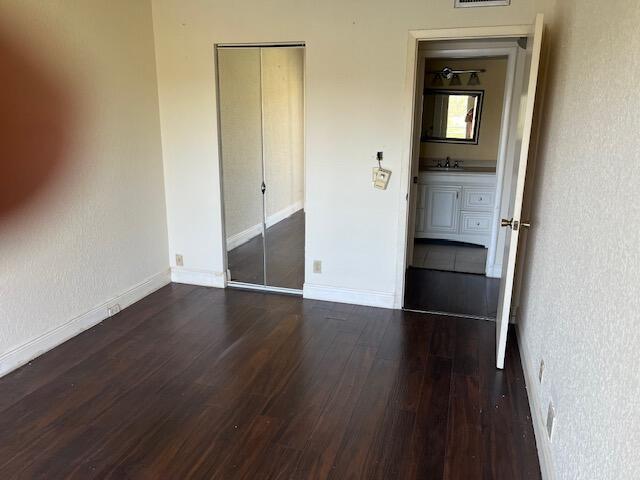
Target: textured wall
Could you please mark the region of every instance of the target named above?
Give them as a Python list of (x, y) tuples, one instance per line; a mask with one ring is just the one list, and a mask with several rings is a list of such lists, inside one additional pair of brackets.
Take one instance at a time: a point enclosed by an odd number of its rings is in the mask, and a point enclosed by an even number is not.
[(260, 186), (263, 178), (262, 151), (262, 133), (260, 49), (221, 49), (218, 54), (221, 146), (224, 185), (225, 227), (227, 237), (237, 234), (263, 221), (263, 201)]
[[(225, 229), (227, 238), (263, 222), (263, 201), (260, 186), (263, 179), (263, 141), (264, 145), (264, 178), (268, 187), (266, 211), (267, 216), (273, 215), (293, 205), (300, 204), (304, 201), (303, 182), (304, 162), (303, 141), (304, 125), (303, 50), (291, 48), (243, 49), (220, 49), (218, 56), (221, 146), (223, 169), (225, 209)], [(264, 132), (261, 126), (264, 118)]]
[(636, 50), (640, 43), (640, 4), (635, 0), (600, 1), (590, 0), (561, 1), (557, 5), (556, 20), (551, 31), (551, 62), (533, 201), (532, 218), (534, 225), (529, 236), (520, 319), (522, 336), (535, 368), (542, 357), (546, 364), (546, 377), (540, 394), (545, 412), (548, 399), (553, 398), (558, 415), (551, 449), (557, 478), (569, 480), (628, 480), (640, 478), (640, 344), (640, 204), (637, 199), (640, 182), (640, 97), (636, 86), (640, 73), (640, 60)]
[[(68, 120), (68, 139), (58, 173), (38, 196), (0, 225), (0, 355), (63, 324), (97, 306), (168, 267), (167, 233), (151, 11), (149, 1), (93, 0), (89, 2), (4, 0), (0, 4), (0, 33), (14, 42), (25, 62), (30, 62), (37, 67), (23, 71), (50, 78), (68, 100), (60, 117)], [(39, 142), (49, 132), (39, 128), (28, 131), (41, 157), (53, 154)], [(14, 70), (3, 72), (3, 81), (14, 74)], [(41, 85), (43, 81), (31, 79), (29, 85)]]
[(280, 49), (263, 49), (262, 54), (262, 70), (265, 154), (265, 178), (268, 187), (266, 213), (268, 217), (293, 205), (302, 204), (304, 200), (304, 83), (303, 73), (304, 53), (303, 49), (282, 48)]

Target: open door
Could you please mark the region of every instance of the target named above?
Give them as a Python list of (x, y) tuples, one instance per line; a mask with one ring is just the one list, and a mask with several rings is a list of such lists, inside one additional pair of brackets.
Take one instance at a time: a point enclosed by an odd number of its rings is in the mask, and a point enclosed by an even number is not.
[(515, 178), (514, 188), (511, 193), (510, 218), (501, 220), (501, 225), (509, 229), (506, 237), (504, 261), (499, 294), (496, 324), (496, 356), (497, 368), (503, 369), (506, 347), (507, 335), (510, 317), (519, 238), (521, 229), (530, 226), (521, 219), (522, 207), (533, 122), (535, 100), (538, 80), (543, 30), (543, 15), (539, 14), (536, 19), (532, 35), (530, 35), (527, 44), (527, 56), (529, 73), (525, 77), (526, 84), (523, 90), (526, 94), (526, 101), (523, 106), (524, 110), (522, 117), (522, 136), (519, 157), (514, 168)]
[(418, 187), (419, 165), (421, 142), (421, 133), (423, 109), (423, 97), (424, 83), (425, 59), (423, 55), (418, 55), (417, 62), (416, 79), (414, 100), (413, 138), (412, 143), (411, 166), (411, 182), (408, 201), (409, 209), (409, 216), (407, 242), (405, 250), (406, 254), (406, 268), (412, 265), (413, 260), (415, 229)]

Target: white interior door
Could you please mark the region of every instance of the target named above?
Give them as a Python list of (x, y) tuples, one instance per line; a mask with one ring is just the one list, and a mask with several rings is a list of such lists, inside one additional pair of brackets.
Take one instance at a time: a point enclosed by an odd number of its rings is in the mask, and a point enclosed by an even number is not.
[(421, 222), (425, 222), (423, 218), (417, 217), (417, 213), (422, 214), (417, 204), (419, 191), (418, 181), (419, 171), (420, 141), (422, 126), (423, 97), (424, 81), (425, 61), (424, 56), (418, 55), (417, 64), (414, 105), (413, 137), (411, 167), (411, 175), (412, 181), (409, 190), (408, 204), (409, 208), (408, 230), (406, 250), (406, 266), (411, 265), (413, 260), (414, 242), (416, 227), (416, 222), (418, 222), (418, 227), (422, 227)]
[(532, 130), (535, 100), (538, 79), (543, 29), (543, 14), (538, 14), (533, 31), (527, 43), (527, 55), (529, 74), (524, 76), (527, 84), (523, 90), (526, 94), (526, 99), (523, 103), (522, 125), (519, 158), (516, 163), (514, 188), (511, 193), (511, 204), (509, 210), (509, 219), (503, 220), (503, 226), (509, 229), (505, 244), (505, 253), (499, 295), (496, 323), (496, 360), (498, 368), (503, 369), (506, 347), (507, 335), (511, 311), (513, 287), (519, 237), (522, 226), (521, 214)]

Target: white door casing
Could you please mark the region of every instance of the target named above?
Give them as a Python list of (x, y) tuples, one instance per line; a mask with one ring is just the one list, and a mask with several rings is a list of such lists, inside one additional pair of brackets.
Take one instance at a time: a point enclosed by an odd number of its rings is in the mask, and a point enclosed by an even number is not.
[(528, 40), (527, 55), (530, 59), (529, 66), (528, 82), (526, 88), (526, 102), (524, 106), (522, 133), (516, 179), (510, 207), (510, 219), (512, 223), (507, 235), (502, 276), (500, 284), (498, 307), (496, 322), (496, 364), (499, 369), (504, 368), (504, 362), (508, 329), (510, 317), (518, 244), (522, 221), (521, 216), (533, 122), (535, 101), (538, 79), (544, 22), (543, 15), (539, 14), (536, 18), (534, 29)]

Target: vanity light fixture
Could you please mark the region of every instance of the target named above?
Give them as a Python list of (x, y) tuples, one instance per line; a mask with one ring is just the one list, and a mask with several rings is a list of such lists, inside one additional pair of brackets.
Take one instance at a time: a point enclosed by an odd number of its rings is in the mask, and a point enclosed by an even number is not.
[(446, 79), (450, 81), (449, 86), (458, 86), (462, 85), (460, 75), (465, 74), (471, 74), (467, 84), (468, 85), (473, 86), (480, 85), (480, 78), (478, 74), (486, 72), (486, 69), (478, 69), (456, 70), (449, 67), (444, 67), (442, 70), (428, 71), (425, 73), (434, 75), (432, 85), (437, 86), (443, 86), (442, 79)]
[(472, 72), (470, 76), (469, 80), (467, 84), (469, 86), (476, 86), (481, 84), (480, 79), (477, 73), (476, 72)]

